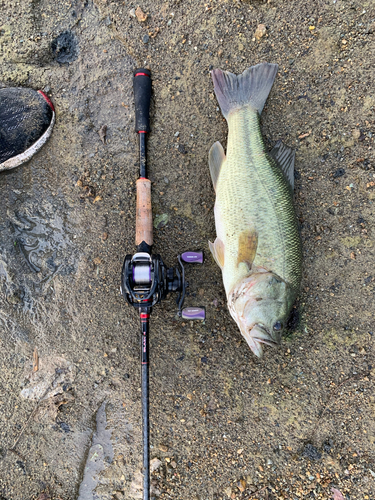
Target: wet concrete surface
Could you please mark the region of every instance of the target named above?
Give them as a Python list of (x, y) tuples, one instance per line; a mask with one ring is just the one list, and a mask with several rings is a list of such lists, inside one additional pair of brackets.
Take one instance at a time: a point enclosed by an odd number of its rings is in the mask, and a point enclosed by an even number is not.
[[(162, 461), (151, 477), (155, 498), (185, 500), (334, 498), (331, 488), (339, 489), (347, 500), (373, 499), (375, 490), (374, 361), (374, 253), (373, 218), (375, 191), (373, 58), (375, 54), (375, 9), (372, 2), (322, 0), (306, 3), (298, 1), (202, 2), (158, 1), (139, 4), (148, 17), (143, 23), (130, 11), (138, 6), (135, 2), (77, 1), (55, 4), (42, 0), (28, 3), (6, 2), (0, 13), (1, 85), (43, 88), (55, 103), (57, 119), (51, 139), (30, 162), (0, 176), (0, 499), (78, 499), (93, 445), (98, 447), (97, 415), (105, 403), (105, 436), (110, 436), (113, 456), (96, 475), (92, 498), (125, 499), (140, 498), (142, 457), (138, 317), (119, 294), (120, 271), (125, 254), (134, 252), (135, 182), (138, 176), (138, 158), (134, 124), (132, 72), (135, 67), (149, 66), (153, 74), (152, 125), (148, 149), (153, 198), (155, 252), (160, 253), (168, 265), (176, 265), (176, 253), (202, 247), (207, 257), (203, 267), (189, 270), (190, 291), (185, 304), (207, 306), (205, 323), (177, 321), (173, 298), (154, 309), (151, 319), (151, 457)], [(207, 163), (208, 149), (217, 139), (226, 144), (226, 125), (218, 109), (208, 71), (217, 67), (238, 73), (261, 60), (280, 64), (279, 73), (262, 117), (264, 137), (271, 147), (279, 138), (296, 149), (296, 204), (304, 250), (304, 276), (293, 327), (280, 349), (267, 350), (262, 360), (255, 359), (227, 312), (220, 270), (208, 254), (208, 239), (214, 239), (213, 194)], [(258, 40), (254, 35), (258, 24), (264, 24), (267, 32)]]

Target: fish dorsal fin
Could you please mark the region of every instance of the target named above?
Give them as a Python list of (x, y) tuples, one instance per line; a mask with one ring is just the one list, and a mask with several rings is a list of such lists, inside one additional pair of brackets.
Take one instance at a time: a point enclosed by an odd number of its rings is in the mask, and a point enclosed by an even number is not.
[(247, 230), (240, 233), (239, 238), (238, 255), (237, 262), (237, 266), (240, 266), (241, 263), (245, 263), (250, 270), (255, 257), (256, 252), (257, 248), (258, 240), (257, 234), (251, 230)]
[(293, 190), (294, 190), (294, 171), (295, 155), (295, 151), (287, 146), (284, 145), (280, 139), (275, 145), (269, 154), (272, 157), (283, 172), (286, 179)]
[(209, 152), (209, 167), (213, 185), (216, 192), (217, 182), (223, 162), (227, 159), (226, 158), (222, 145), (217, 140), (212, 146)]
[(224, 243), (218, 238), (216, 238), (214, 243), (209, 242), (209, 247), (214, 259), (220, 268), (223, 269), (224, 265), (224, 258), (225, 250)]

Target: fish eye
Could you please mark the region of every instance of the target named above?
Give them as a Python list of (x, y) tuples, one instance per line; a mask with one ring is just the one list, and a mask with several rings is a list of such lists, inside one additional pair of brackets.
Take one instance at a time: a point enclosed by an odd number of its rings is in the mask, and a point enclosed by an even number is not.
[(277, 321), (273, 326), (273, 330), (275, 331), (279, 331), (283, 328), (283, 324), (279, 321)]

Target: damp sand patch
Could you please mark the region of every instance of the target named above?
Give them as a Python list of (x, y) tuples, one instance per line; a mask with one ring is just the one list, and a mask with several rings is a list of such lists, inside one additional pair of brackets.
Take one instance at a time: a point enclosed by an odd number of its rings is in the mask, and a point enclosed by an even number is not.
[(100, 498), (94, 491), (100, 482), (100, 475), (113, 460), (114, 456), (114, 452), (111, 442), (112, 431), (106, 429), (107, 425), (106, 410), (105, 412), (106, 402), (103, 402), (96, 414), (96, 429), (93, 435), (91, 446), (89, 450), (84, 470), (83, 479), (79, 489), (78, 500), (99, 500)]

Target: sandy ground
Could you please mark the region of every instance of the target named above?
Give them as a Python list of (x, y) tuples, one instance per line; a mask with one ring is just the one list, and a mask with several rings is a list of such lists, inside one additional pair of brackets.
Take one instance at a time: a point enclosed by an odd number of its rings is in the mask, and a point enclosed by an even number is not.
[[(141, 423), (138, 317), (118, 293), (123, 256), (134, 251), (135, 182), (138, 173), (132, 90), (132, 69), (146, 64), (153, 73), (152, 130), (148, 148), (155, 223), (155, 249), (169, 265), (176, 265), (176, 253), (202, 247), (208, 257), (203, 267), (189, 270), (190, 292), (186, 304), (207, 306), (207, 321), (188, 324), (176, 319), (173, 299), (155, 308), (151, 320), (151, 454), (156, 468), (152, 478), (155, 498), (186, 500), (263, 499), (332, 499), (334, 487), (348, 500), (375, 499), (374, 295), (374, 202), (375, 198), (374, 113), (375, 4), (367, 0), (173, 1), (111, 2), (106, 0), (57, 2), (4, 0), (0, 12), (0, 85), (44, 88), (56, 106), (57, 120), (50, 142), (28, 163), (0, 176), (0, 500), (140, 499)], [(303, 283), (291, 330), (279, 349), (267, 350), (262, 361), (254, 358), (227, 311), (220, 271), (208, 253), (208, 239), (214, 239), (213, 194), (207, 163), (208, 150), (216, 139), (226, 145), (226, 124), (217, 107), (209, 70), (218, 67), (238, 73), (261, 60), (280, 64), (279, 73), (262, 117), (263, 132), (270, 148), (278, 138), (297, 150), (295, 197), (304, 250)], [(148, 16), (143, 23), (129, 13), (139, 5)], [(266, 33), (258, 39), (254, 36), (258, 24), (266, 25)], [(106, 145), (98, 131), (107, 126)], [(40, 369), (32, 372), (37, 357)]]

